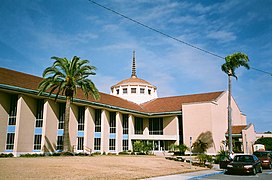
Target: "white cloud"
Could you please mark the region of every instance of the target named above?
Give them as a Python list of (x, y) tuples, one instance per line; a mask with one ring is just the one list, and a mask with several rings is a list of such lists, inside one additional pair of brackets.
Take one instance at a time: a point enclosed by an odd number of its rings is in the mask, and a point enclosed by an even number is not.
[(225, 31), (221, 30), (222, 31), (212, 31), (207, 34), (207, 37), (218, 41), (221, 42), (227, 42), (236, 40), (236, 37), (234, 33), (232, 32)]

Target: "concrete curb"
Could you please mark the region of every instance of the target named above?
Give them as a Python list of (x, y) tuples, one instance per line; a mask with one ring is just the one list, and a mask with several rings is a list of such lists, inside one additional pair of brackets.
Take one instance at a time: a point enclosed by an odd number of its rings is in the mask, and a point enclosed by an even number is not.
[(210, 174), (205, 174), (197, 176), (192, 177), (187, 179), (188, 180), (192, 180), (206, 177), (215, 175), (222, 174), (225, 172), (223, 171), (217, 171), (219, 172), (208, 173)]

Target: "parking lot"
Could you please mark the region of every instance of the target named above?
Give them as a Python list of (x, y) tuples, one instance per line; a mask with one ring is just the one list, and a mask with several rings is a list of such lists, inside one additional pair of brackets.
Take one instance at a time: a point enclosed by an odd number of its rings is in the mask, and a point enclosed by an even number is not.
[(272, 178), (272, 170), (264, 169), (262, 173), (259, 173), (255, 175), (235, 175), (223, 174), (213, 175), (215, 176), (210, 176), (202, 178), (200, 179), (219, 179), (230, 180), (234, 179), (245, 180), (249, 179), (252, 180), (256, 179), (261, 180), (271, 180)]

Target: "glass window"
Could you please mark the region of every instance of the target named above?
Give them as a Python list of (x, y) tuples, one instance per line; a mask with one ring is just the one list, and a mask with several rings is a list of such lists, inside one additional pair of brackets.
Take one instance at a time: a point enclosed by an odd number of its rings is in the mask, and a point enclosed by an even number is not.
[(143, 94), (145, 93), (145, 89), (144, 88), (140, 88), (140, 93)]
[(14, 146), (14, 141), (15, 133), (7, 133), (6, 145), (6, 149), (9, 150), (13, 150)]
[(136, 93), (136, 88), (131, 88), (131, 93)]
[(94, 150), (100, 150), (101, 142), (101, 138), (94, 138)]
[(116, 113), (114, 112), (110, 112), (110, 133), (116, 133)]
[(119, 89), (116, 89), (116, 93), (119, 94)]
[(109, 139), (109, 150), (115, 150), (115, 139)]
[(80, 106), (82, 107), (78, 107), (78, 131), (84, 131), (84, 127), (85, 115), (85, 107), (83, 106), (84, 107)]
[(127, 88), (123, 88), (123, 94), (127, 94)]
[(163, 118), (150, 118), (149, 121), (149, 134), (152, 135), (163, 135)]
[(135, 117), (135, 134), (143, 134), (143, 118)]
[(63, 136), (57, 136), (57, 148), (55, 149), (59, 150), (63, 150)]
[(16, 95), (12, 95), (10, 101), (10, 107), (9, 116), (8, 125), (16, 125), (16, 118), (17, 108), (17, 104), (18, 96)]
[(58, 129), (64, 129), (64, 125), (65, 113), (65, 105), (66, 104), (62, 103), (60, 104), (59, 105), (59, 118)]
[(78, 141), (77, 150), (83, 150), (84, 146), (84, 137), (78, 137), (77, 139)]
[(123, 151), (128, 151), (128, 139), (125, 139), (121, 142), (123, 142)]
[(34, 150), (41, 150), (41, 145), (42, 135), (35, 135), (34, 138)]
[(148, 89), (148, 94), (151, 95), (151, 89)]
[(95, 132), (101, 132), (101, 110), (99, 109), (95, 109)]
[(128, 115), (127, 114), (123, 114), (123, 120), (122, 124), (123, 128), (123, 134), (128, 134)]
[(37, 107), (36, 116), (36, 120), (35, 127), (42, 127), (43, 123), (43, 114), (44, 100), (40, 99), (41, 100), (37, 100)]

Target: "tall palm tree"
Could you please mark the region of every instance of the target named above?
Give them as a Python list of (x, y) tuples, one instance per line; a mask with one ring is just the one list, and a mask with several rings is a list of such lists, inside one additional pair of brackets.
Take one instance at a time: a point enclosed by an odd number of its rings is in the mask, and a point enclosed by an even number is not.
[(95, 75), (96, 67), (88, 65), (89, 61), (87, 60), (81, 60), (79, 57), (75, 56), (70, 60), (65, 59), (67, 58), (51, 57), (55, 61), (52, 66), (45, 69), (43, 73), (43, 79), (40, 83), (38, 87), (39, 92), (38, 95), (44, 94), (42, 92), (49, 92), (49, 97), (53, 92), (55, 95), (55, 102), (60, 94), (66, 96), (66, 103), (64, 124), (63, 145), (63, 152), (71, 152), (71, 148), (69, 134), (69, 124), (70, 108), (72, 100), (76, 96), (78, 89), (82, 90), (87, 98), (90, 93), (95, 99), (99, 99), (100, 96), (98, 91), (94, 84), (88, 77), (90, 75)]
[(228, 139), (229, 137), (228, 142), (229, 152), (232, 152), (232, 118), (231, 99), (231, 88), (232, 90), (231, 81), (231, 76), (235, 77), (237, 80), (237, 77), (235, 73), (235, 70), (241, 66), (247, 68), (245, 69), (249, 69), (250, 68), (248, 63), (249, 61), (249, 59), (247, 55), (243, 53), (239, 52), (227, 56), (226, 58), (225, 56), (225, 62), (221, 67), (222, 71), (226, 73), (228, 76)]

